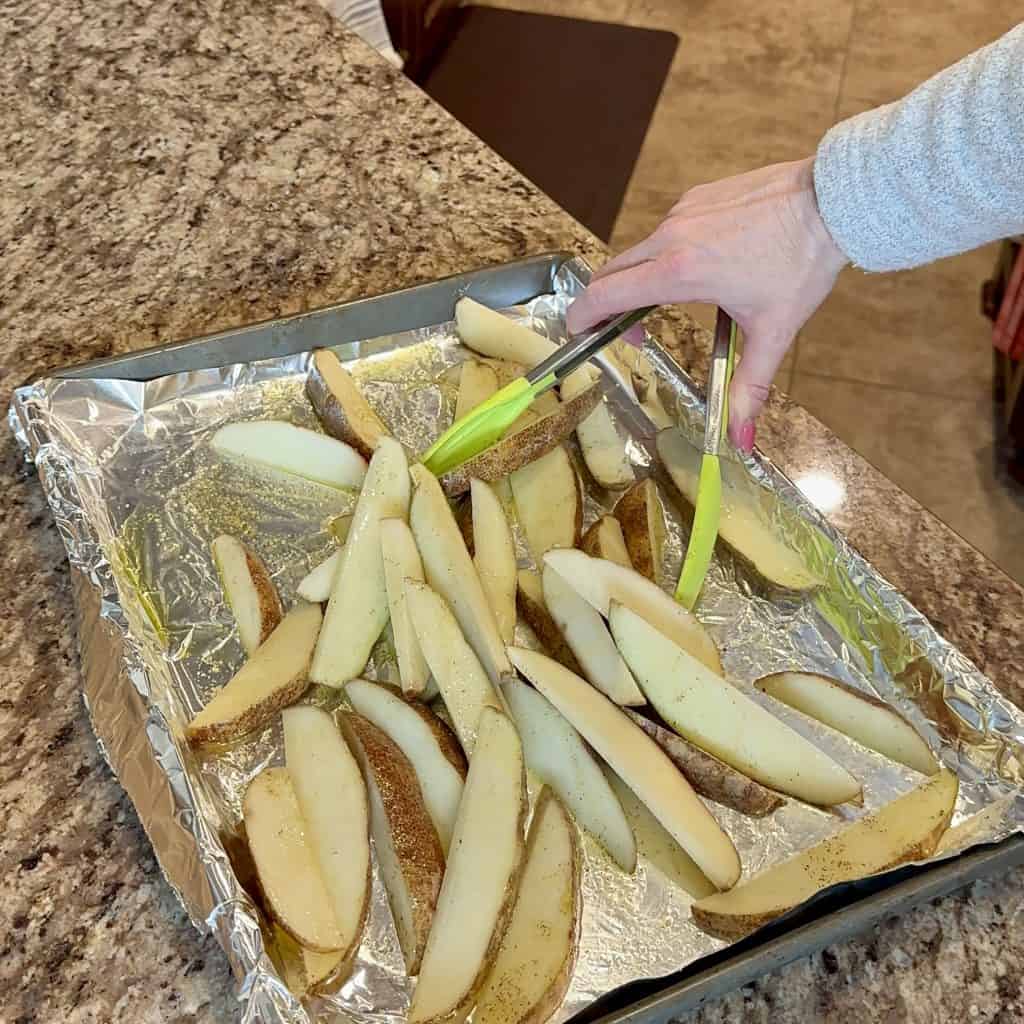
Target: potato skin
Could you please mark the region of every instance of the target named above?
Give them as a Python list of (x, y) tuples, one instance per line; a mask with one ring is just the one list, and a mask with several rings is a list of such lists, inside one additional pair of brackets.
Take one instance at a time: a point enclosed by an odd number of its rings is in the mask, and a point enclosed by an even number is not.
[(217, 722), (199, 726), (189, 725), (186, 729), (186, 736), (191, 746), (200, 747), (222, 744), (237, 739), (262, 727), (279, 711), (297, 701), (309, 687), (308, 664), (303, 670), (260, 702), (249, 707), (238, 717), (226, 722)]
[(701, 796), (755, 817), (763, 817), (773, 812), (784, 804), (784, 799), (776, 793), (690, 743), (668, 728), (631, 709), (623, 708), (626, 715), (663, 750)]
[[(352, 446), (366, 459), (370, 459), (380, 436), (390, 436), (389, 430), (359, 391), (357, 385), (352, 381), (353, 393), (350, 397), (352, 402), (360, 404), (358, 410), (346, 410), (343, 402), (328, 384), (321, 366), (321, 361), (332, 360), (337, 364), (335, 370), (349, 376), (333, 352), (322, 349), (315, 351), (306, 379), (306, 394), (326, 433)], [(364, 417), (369, 421), (363, 426), (359, 426), (358, 417)]]
[(649, 579), (656, 582), (660, 559), (659, 538), (652, 536), (649, 514), (649, 501), (658, 502), (653, 480), (647, 478), (632, 486), (617, 502), (613, 513), (621, 526), (627, 550), (634, 568)]
[(243, 544), (250, 577), (258, 594), (261, 618), (260, 644), (267, 639), (281, 621), (284, 613), (281, 599), (268, 570), (262, 559)]
[(601, 397), (601, 389), (596, 383), (569, 401), (560, 404), (557, 410), (539, 418), (515, 433), (505, 437), (461, 466), (443, 476), (440, 481), (448, 497), (456, 497), (469, 490), (471, 478), (476, 477), (491, 484), (550, 451), (569, 436), (576, 427), (596, 406)]

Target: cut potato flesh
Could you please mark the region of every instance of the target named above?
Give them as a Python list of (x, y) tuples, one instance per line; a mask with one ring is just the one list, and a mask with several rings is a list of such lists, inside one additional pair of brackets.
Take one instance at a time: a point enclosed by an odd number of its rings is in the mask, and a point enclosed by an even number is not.
[(307, 687), (310, 662), (322, 620), (319, 605), (300, 605), (290, 611), (270, 636), (224, 687), (218, 690), (206, 706), (192, 720), (185, 731), (192, 744), (221, 743), (248, 733), (265, 724), (280, 709), (298, 699)]
[(992, 841), (1003, 826), (1008, 813), (1017, 799), (1016, 794), (1006, 794), (976, 813), (963, 820), (957, 825), (946, 829), (942, 834), (933, 852), (934, 857), (965, 849), (969, 846), (979, 843)]
[(424, 578), (422, 563), (410, 528), (403, 519), (386, 519), (381, 522), (381, 543), (384, 563), (387, 598), (403, 692), (415, 696), (421, 694), (425, 689), (431, 672), (421, 649), (406, 606), (405, 581), (409, 579), (422, 582)]
[(560, 801), (546, 788), (539, 797), (530, 829), (525, 860), (515, 906), (497, 956), (478, 999), (474, 1015), (475, 1024), (543, 1024), (562, 1001), (569, 984), (576, 955), (580, 906), (580, 874), (579, 853), (574, 829)]
[(495, 685), (511, 671), (494, 615), (479, 577), (447, 500), (436, 478), (422, 465), (416, 464), (410, 470), (415, 486), (410, 515), (410, 523), (423, 564), (426, 582), (449, 604), (462, 631)]
[(722, 669), (717, 649), (710, 635), (696, 616), (674, 600), (654, 583), (634, 570), (604, 559), (592, 558), (581, 551), (561, 550), (548, 552), (544, 560), (576, 589), (578, 593), (607, 619), (613, 600), (631, 609), (656, 629), (699, 660), (720, 676)]
[(417, 974), (435, 909), (445, 867), (445, 858), (412, 764), (386, 734), (357, 713), (347, 713), (343, 719), (350, 745), (361, 765), (369, 797), (371, 831), (380, 872), (386, 888), (394, 922), (409, 974)]
[(297, 592), (302, 599), (311, 603), (326, 603), (330, 598), (336, 574), (340, 565), (344, 548), (340, 549), (329, 556), (321, 562), (302, 579), (298, 585)]
[(343, 935), (335, 918), (317, 859), (309, 842), (305, 823), (287, 769), (278, 767), (263, 770), (247, 787), (243, 801), (243, 816), (249, 847), (264, 896), (275, 919), (295, 940), (307, 948), (323, 952), (338, 950), (345, 944)]
[(583, 669), (583, 676), (618, 705), (639, 706), (647, 703), (617, 649), (605, 622), (598, 612), (573, 589), (550, 565), (545, 565), (542, 575), (542, 582), (545, 605)]
[(837, 680), (811, 673), (785, 672), (763, 678), (755, 683), (756, 687), (772, 697), (850, 737), (870, 749), (927, 775), (935, 774), (939, 766), (927, 743), (907, 720), (895, 710), (878, 699), (849, 687)]
[(527, 409), (503, 438), (459, 467), (446, 474), (442, 480), (445, 492), (454, 498), (469, 489), (471, 479), (476, 478), (491, 482), (503, 479), (514, 471), (537, 460), (558, 447), (596, 406), (600, 398), (600, 390), (595, 386), (560, 404), (552, 392), (548, 392), (535, 399), (533, 408)]
[(312, 681), (338, 687), (361, 673), (376, 642), (388, 621), (389, 613), (380, 531), (381, 519), (397, 517), (404, 519), (408, 512), (410, 485), (407, 461), (401, 444), (383, 436), (379, 441), (354, 513), (353, 524), (338, 567), (311, 670)]
[(416, 706), (404, 700), (388, 687), (364, 680), (354, 680), (346, 685), (346, 693), (353, 707), (388, 736), (409, 760), (413, 767), (427, 808), (439, 837), (443, 852), (447, 855), (462, 793), (465, 773), (465, 761), (457, 742), (448, 729), (429, 709)]
[[(599, 486), (610, 489), (621, 489), (633, 483), (634, 473), (628, 457), (625, 440), (618, 432), (606, 401), (601, 401), (587, 417), (578, 424), (576, 432), (585, 464)], [(591, 366), (583, 366), (569, 374), (561, 384), (560, 393), (563, 401), (568, 401), (591, 385), (600, 378), (599, 372)]]
[(550, 340), (496, 311), (490, 309), (467, 296), (460, 299), (455, 306), (455, 315), (458, 334), (462, 343), (482, 355), (519, 363), (529, 367), (537, 365), (555, 351), (557, 346)]
[(275, 923), (272, 940), (282, 972), (283, 979), (291, 992), (300, 1000), (319, 992), (339, 974), (343, 964), (343, 954), (339, 951), (323, 953), (306, 949), (299, 944), (285, 930)]
[(498, 378), (493, 368), (475, 360), (467, 360), (461, 364), (459, 387), (454, 416), (456, 422), (492, 395), (498, 390)]
[(749, 815), (763, 818), (784, 804), (784, 800), (775, 793), (712, 755), (695, 746), (668, 728), (632, 711), (626, 711), (630, 719), (658, 744), (701, 796)]
[(663, 561), (666, 530), (664, 514), (654, 480), (647, 477), (628, 491), (615, 506), (614, 513), (621, 525), (632, 567), (644, 576), (657, 583)]
[(469, 1010), (498, 951), (514, 902), (524, 852), (523, 831), (527, 802), (522, 748), (515, 728), (505, 714), (487, 707), (480, 718), (479, 740), (471, 761), (438, 904), (408, 1016), (410, 1024), (432, 1024)]
[(253, 464), (263, 469), (298, 477), (338, 489), (355, 489), (361, 486), (367, 470), (366, 461), (352, 447), (329, 436), (282, 421), (249, 421), (229, 424), (219, 429), (212, 438), (211, 445), (219, 454)]
[(835, 884), (857, 880), (907, 862), (929, 858), (950, 820), (959, 788), (956, 777), (944, 769), (913, 790), (791, 858), (760, 873), (728, 893), (714, 894), (694, 904), (692, 911), (697, 924), (714, 934), (732, 939), (745, 935), (797, 906), (821, 890)]
[(604, 515), (588, 528), (581, 541), (581, 549), (592, 557), (605, 559), (628, 568), (633, 568), (619, 521), (614, 516)]
[(641, 688), (663, 719), (683, 737), (762, 784), (813, 804), (829, 806), (860, 798), (861, 784), (839, 764), (736, 687), (714, 673), (626, 607), (612, 603), (610, 621), (613, 637)]
[(369, 809), (366, 789), (358, 764), (342, 737), (332, 716), (326, 711), (308, 705), (288, 708), (283, 713), (285, 757), (298, 805), (306, 826), (307, 842), (316, 858), (327, 894), (327, 905), (333, 913), (342, 940), (335, 945), (347, 959), (359, 944), (368, 911), (371, 888), (371, 871), (369, 833)]
[(354, 447), (363, 457), (371, 457), (380, 438), (390, 436), (390, 431), (370, 405), (351, 376), (331, 350), (321, 349), (314, 353), (306, 383), (306, 393), (326, 433)]
[[(719, 535), (767, 580), (788, 589), (801, 590), (817, 586), (821, 583), (806, 566), (801, 555), (786, 545), (777, 532), (764, 518), (757, 506), (759, 496), (740, 465), (723, 459), (721, 463), (722, 488)], [(673, 428), (659, 432), (657, 439), (658, 454), (675, 485), (692, 506), (696, 503), (700, 469), (701, 452), (689, 443), (680, 430)]]
[(328, 522), (327, 529), (328, 533), (336, 540), (339, 545), (344, 545), (347, 540), (351, 528), (353, 517), (352, 513), (345, 513), (334, 517)]
[(467, 755), (471, 756), (475, 745), (481, 712), (486, 705), (503, 711), (499, 696), (473, 650), (465, 639), (451, 610), (443, 598), (422, 582), (406, 580), (406, 603), (422, 650), (447, 708), (451, 715), (461, 744)]
[(534, 570), (524, 569), (518, 573), (517, 607), (518, 612), (533, 631), (545, 652), (575, 674), (583, 674), (582, 668), (547, 608), (544, 599), (541, 575)]
[(236, 538), (228, 535), (220, 535), (212, 542), (212, 553), (221, 581), (226, 601), (235, 619), (243, 648), (250, 657), (280, 623), (283, 613), (280, 597), (268, 571), (261, 559)]
[(518, 679), (510, 678), (502, 687), (522, 740), (527, 767), (560, 797), (579, 826), (592, 835), (624, 871), (631, 873), (635, 870), (637, 852), (633, 834), (618, 800), (607, 783), (596, 760), (569, 721), (540, 693)]
[(624, 812), (635, 837), (638, 853), (666, 877), (669, 881), (678, 886), (694, 898), (698, 899), (716, 892), (716, 888), (707, 878), (692, 859), (621, 779), (605, 765), (604, 772)]
[(687, 782), (660, 748), (624, 715), (622, 711), (585, 681), (539, 653), (519, 648), (509, 648), (509, 655), (513, 663), (581, 734), (596, 751), (630, 787), (719, 889), (728, 889), (740, 876), (740, 861), (734, 845)]
[(495, 493), (487, 483), (474, 479), (471, 484), (472, 515), (474, 542), (474, 563), (495, 617), (500, 635), (505, 644), (512, 641), (516, 620), (517, 563), (513, 536), (500, 501)]
[(522, 527), (534, 558), (538, 563), (545, 553), (554, 548), (572, 548), (581, 535), (583, 502), (578, 477), (565, 447), (559, 446), (512, 473), (510, 479), (519, 523)]

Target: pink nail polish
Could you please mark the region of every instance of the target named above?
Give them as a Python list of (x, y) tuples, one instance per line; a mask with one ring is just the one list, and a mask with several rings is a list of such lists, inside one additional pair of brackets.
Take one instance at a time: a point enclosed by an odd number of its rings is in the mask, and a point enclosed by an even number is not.
[(755, 435), (755, 425), (753, 420), (745, 420), (741, 426), (739, 432), (739, 445), (740, 450), (746, 453), (751, 453), (754, 445)]

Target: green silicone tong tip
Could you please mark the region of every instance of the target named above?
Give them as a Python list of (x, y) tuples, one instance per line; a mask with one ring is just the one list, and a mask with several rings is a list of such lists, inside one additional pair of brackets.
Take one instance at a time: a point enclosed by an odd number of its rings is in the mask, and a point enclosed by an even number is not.
[(728, 422), (728, 390), (733, 368), (736, 337), (736, 323), (720, 308), (717, 320), (707, 396), (707, 416), (693, 527), (675, 594), (676, 600), (692, 611), (695, 605), (707, 574), (718, 533), (721, 504), (721, 472), (718, 454), (723, 430)]
[(647, 307), (619, 315), (591, 332), (569, 340), (524, 376), (512, 381), (448, 428), (421, 457), (422, 464), (437, 477), (456, 468), (501, 439), (518, 418), (531, 404), (535, 398), (562, 380), (630, 327), (641, 321), (655, 307)]

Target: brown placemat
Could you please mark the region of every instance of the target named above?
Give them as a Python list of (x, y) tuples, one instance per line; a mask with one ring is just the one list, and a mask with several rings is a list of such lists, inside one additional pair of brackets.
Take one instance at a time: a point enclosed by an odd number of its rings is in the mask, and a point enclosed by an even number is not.
[(443, 46), (432, 55), (431, 62), (417, 77), (424, 90), (601, 239), (608, 240), (679, 40), (673, 33), (598, 22), (467, 5), (453, 13)]

